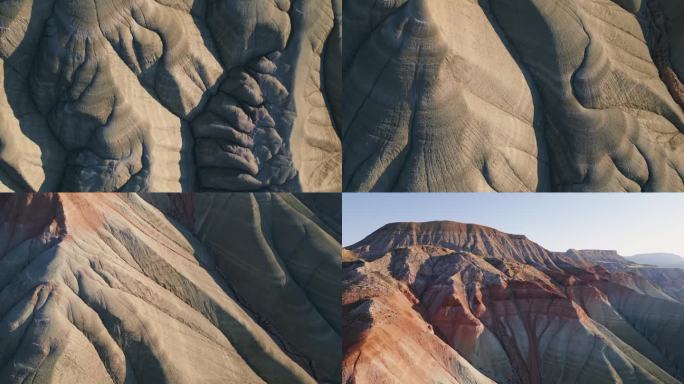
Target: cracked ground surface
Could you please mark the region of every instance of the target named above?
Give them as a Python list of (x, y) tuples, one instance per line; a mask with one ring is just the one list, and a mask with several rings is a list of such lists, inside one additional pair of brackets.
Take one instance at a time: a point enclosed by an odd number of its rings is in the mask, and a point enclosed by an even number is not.
[(343, 76), (344, 80), (343, 187), (346, 191), (684, 191), (684, 4), (679, 0), (401, 0), (381, 1), (349, 0), (344, 3)]
[(341, 110), (341, 85), (339, 67), (341, 52), (341, 0), (6, 0), (0, 2), (0, 191), (154, 191), (169, 192), (202, 190), (233, 191), (339, 191), (341, 187), (341, 144), (337, 128)]
[(341, 279), (339, 228), (340, 195), (325, 194), (302, 196), (285, 193), (157, 194), (100, 193), (40, 194), (0, 194), (0, 383), (129, 383), (340, 383), (341, 348)]

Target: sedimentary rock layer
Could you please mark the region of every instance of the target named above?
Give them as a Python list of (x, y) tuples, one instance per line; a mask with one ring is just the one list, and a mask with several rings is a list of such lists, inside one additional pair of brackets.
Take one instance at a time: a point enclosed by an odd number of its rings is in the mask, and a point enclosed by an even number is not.
[(343, 180), (345, 190), (356, 191), (684, 191), (684, 98), (683, 37), (684, 3), (678, 0), (523, 0), (517, 1), (495, 0), (418, 0), (374, 1), (350, 0), (345, 3), (343, 73), (345, 101), (342, 131), (344, 147)]
[(343, 316), (343, 381), (349, 383), (393, 383), (410, 382), (433, 383), (618, 383), (680, 383), (684, 378), (684, 356), (680, 347), (684, 336), (684, 270), (657, 268), (631, 263), (613, 251), (571, 250), (561, 253), (548, 251), (522, 236), (505, 234), (491, 228), (450, 222), (389, 224), (344, 251)]
[(0, 383), (335, 383), (340, 381), (340, 246), (333, 233), (320, 224), (320, 218), (291, 194), (255, 194), (141, 195), (129, 194), (32, 194), (0, 195)]
[(0, 3), (0, 190), (57, 191), (148, 191), (241, 190), (333, 191), (340, 190), (341, 146), (336, 130), (333, 104), (339, 104), (341, 84), (335, 80), (339, 75), (340, 7), (335, 0), (316, 1), (292, 0), (77, 0), (11, 0)]

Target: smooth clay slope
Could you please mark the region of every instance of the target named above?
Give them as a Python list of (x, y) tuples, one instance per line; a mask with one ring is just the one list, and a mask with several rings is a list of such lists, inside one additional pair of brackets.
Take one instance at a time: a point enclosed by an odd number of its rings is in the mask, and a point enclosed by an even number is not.
[(684, 270), (648, 267), (629, 262), (614, 251), (572, 250), (563, 253), (551, 252), (520, 235), (509, 235), (487, 227), (449, 222), (388, 224), (343, 252), (343, 382), (348, 384), (385, 383), (473, 383), (551, 384), (682, 383), (684, 377)]
[(349, 191), (684, 191), (684, 1), (675, 0), (349, 0), (344, 3), (343, 76), (344, 80), (343, 187)]
[(341, 105), (341, 0), (0, 0), (0, 191), (137, 191), (170, 192), (204, 190), (339, 191), (341, 187), (341, 144), (337, 129)]
[[(32, 194), (0, 195), (0, 383), (127, 383), (171, 383), (338, 383), (340, 379), (341, 340), (340, 289), (340, 244), (324, 222), (325, 213), (314, 213), (291, 194), (252, 194), (140, 195), (130, 194)], [(339, 201), (329, 200), (328, 212), (340, 207)]]

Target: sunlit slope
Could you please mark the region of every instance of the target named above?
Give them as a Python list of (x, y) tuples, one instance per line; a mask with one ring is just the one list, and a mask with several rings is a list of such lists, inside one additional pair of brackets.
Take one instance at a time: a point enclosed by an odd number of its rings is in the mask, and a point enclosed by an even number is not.
[[(0, 232), (0, 381), (10, 383), (30, 381), (38, 383), (200, 383), (305, 383), (339, 381), (339, 280), (331, 277), (339, 267), (339, 243), (316, 224), (316, 216), (292, 196), (242, 195), (236, 197), (266, 205), (280, 204), (282, 211), (273, 212), (271, 218), (283, 224), (261, 233), (261, 244), (245, 236), (264, 222), (232, 206), (222, 206), (217, 202), (232, 195), (154, 195), (146, 200), (134, 194), (67, 194), (63, 195), (6, 195), (1, 197)], [(210, 215), (236, 218), (243, 229), (216, 226)], [(300, 244), (295, 254), (282, 244), (281, 235)], [(193, 207), (195, 216), (183, 216), (187, 207)]]
[(684, 191), (683, 171), (684, 89), (682, 83), (680, 22), (684, 14), (681, 2), (670, 0), (627, 1), (596, 0), (446, 1), (441, 0), (367, 1), (351, 0), (345, 3), (345, 45), (343, 67), (346, 102), (343, 129), (344, 156), (343, 177), (345, 191)]

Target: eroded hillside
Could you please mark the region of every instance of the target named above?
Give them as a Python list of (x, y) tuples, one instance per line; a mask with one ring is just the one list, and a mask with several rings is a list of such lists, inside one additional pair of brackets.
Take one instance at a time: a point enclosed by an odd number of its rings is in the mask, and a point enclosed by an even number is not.
[[(316, 214), (291, 194), (234, 194), (160, 195), (112, 194), (32, 194), (0, 195), (0, 382), (5, 383), (314, 383), (336, 383), (340, 382), (341, 326), (340, 303), (340, 244), (326, 224), (326, 214)], [(327, 212), (341, 209), (339, 200), (328, 200)]]
[(344, 5), (343, 75), (345, 96), (343, 134), (344, 157), (343, 180), (345, 190), (354, 191), (683, 191), (684, 183), (684, 3), (680, 0), (405, 0), (383, 1), (347, 0)]
[(341, 189), (341, 145), (335, 122), (341, 110), (341, 86), (339, 68), (341, 53), (341, 1), (267, 0), (11, 0), (0, 2), (0, 190), (31, 191), (147, 191), (242, 190), (333, 191)]
[(631, 383), (681, 383), (684, 379), (684, 354), (681, 346), (684, 341), (684, 270), (643, 266), (629, 261), (613, 251), (571, 250), (562, 253), (549, 251), (520, 235), (509, 235), (487, 227), (449, 222), (388, 224), (346, 250), (344, 255), (343, 312), (343, 382), (348, 383), (537, 383), (590, 383), (594, 384)]

